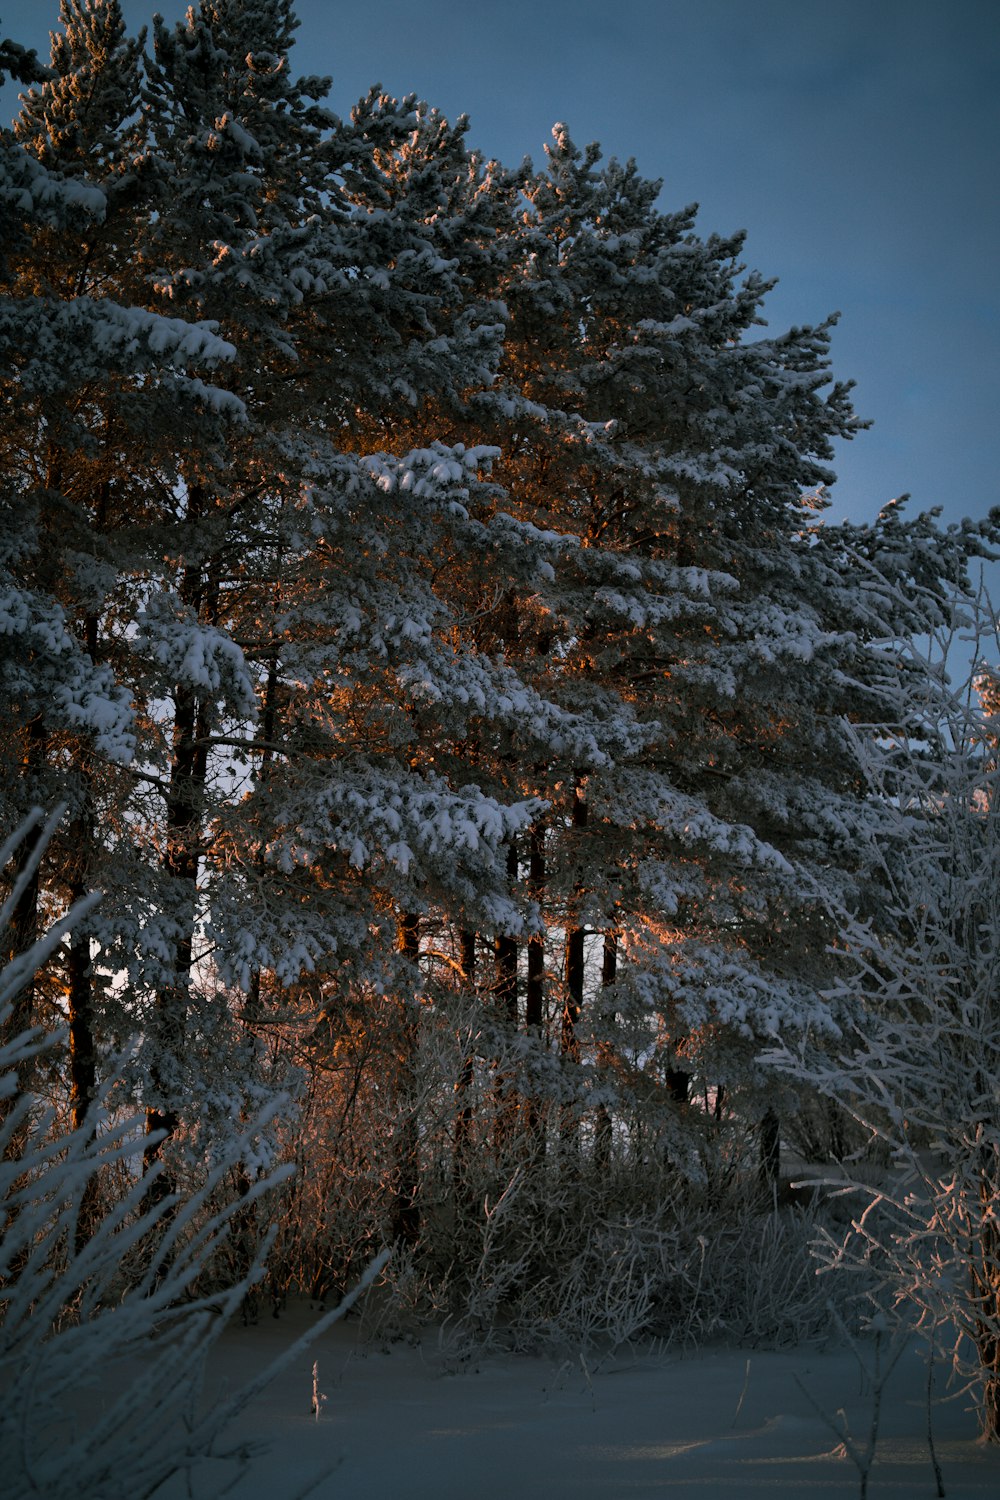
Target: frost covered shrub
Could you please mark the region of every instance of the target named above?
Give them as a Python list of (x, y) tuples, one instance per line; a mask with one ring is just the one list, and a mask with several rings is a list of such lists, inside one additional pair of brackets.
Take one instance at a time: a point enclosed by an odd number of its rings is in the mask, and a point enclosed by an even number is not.
[[(278, 1149), (295, 1168), (294, 1177), (271, 1199), (267, 1210), (276, 1235), (268, 1279), (280, 1295), (300, 1293), (322, 1303), (341, 1294), (391, 1236), (391, 1213), (398, 1128), (393, 1099), (382, 1086), (394, 1063), (394, 1029), (390, 1007), (372, 1008), (363, 1025), (344, 1022), (340, 1033), (330, 1045), (304, 999), (301, 1014), (290, 1008), (287, 1029), (273, 1028), (279, 1053), (293, 1057), (299, 1074), (294, 1117), (283, 1121), (277, 1133)], [(320, 1041), (311, 1048), (301, 1045), (301, 1034), (320, 1031)]]
[[(239, 1216), (274, 1185), (275, 1178), (254, 1182), (242, 1200), (214, 1206), (226, 1177), (268, 1122), (263, 1115), (231, 1138), (226, 1152), (198, 1190), (185, 1199), (150, 1194), (151, 1174), (141, 1175), (144, 1138), (141, 1118), (112, 1122), (103, 1110), (106, 1094), (94, 1102), (93, 1127), (60, 1132), (52, 1110), (18, 1086), (17, 1068), (49, 1051), (61, 1038), (11, 1029), (17, 994), (95, 898), (87, 898), (0, 972), (0, 1458), (4, 1500), (140, 1500), (154, 1495), (171, 1476), (199, 1467), (199, 1494), (228, 1490), (248, 1458), (243, 1444), (225, 1445), (226, 1424), (277, 1374), (277, 1363), (229, 1399), (209, 1406), (202, 1401), (206, 1356), (260, 1271), (267, 1242), (257, 1248), (241, 1280), (199, 1296), (198, 1285)], [(123, 1196), (91, 1222), (83, 1240), (76, 1232), (82, 1204), (103, 1170), (129, 1184)], [(43, 852), (41, 839), (0, 912), (0, 932), (5, 931), (22, 882)], [(0, 851), (0, 867), (7, 862), (27, 835), (24, 827)], [(216, 1487), (203, 1465), (208, 1458), (228, 1461)], [(309, 1331), (312, 1339), (345, 1310), (344, 1305)], [(301, 1340), (281, 1359), (281, 1365), (301, 1349)]]
[(375, 1340), (414, 1336), (426, 1323), (440, 1324), (442, 1347), (459, 1361), (485, 1350), (609, 1351), (632, 1342), (652, 1339), (685, 1349), (723, 1338), (754, 1347), (778, 1347), (819, 1337), (829, 1332), (831, 1285), (819, 1279), (811, 1250), (821, 1210), (816, 1205), (778, 1208), (751, 1174), (729, 1182), (725, 1195), (695, 1187), (674, 1170), (620, 1166), (611, 1170), (580, 1159), (569, 1168), (554, 1155), (548, 1161), (516, 1165), (509, 1180), (469, 1202), (462, 1217), (431, 1226), (421, 1251), (392, 1260), (379, 1295), (365, 1304), (364, 1331)]
[(747, 1347), (777, 1347), (797, 1345), (823, 1336), (830, 1331), (830, 1300), (834, 1289), (820, 1282), (811, 1250), (817, 1231), (818, 1205), (782, 1207), (762, 1201), (760, 1194), (748, 1192), (742, 1200), (734, 1197), (723, 1216), (709, 1211), (694, 1215), (680, 1227), (667, 1251), (657, 1312), (657, 1332), (667, 1343), (695, 1347), (711, 1339), (725, 1338)]
[[(489, 1061), (464, 1080), (460, 1038), (469, 1036), (468, 1016), (427, 1012), (417, 1065), (420, 1157), (420, 1236), (413, 1245), (400, 1244), (362, 1313), (363, 1335), (382, 1344), (437, 1324), (452, 1358), (483, 1349), (609, 1348), (649, 1336), (686, 1346), (721, 1337), (774, 1346), (813, 1336), (827, 1329), (829, 1287), (819, 1284), (809, 1250), (816, 1212), (810, 1208), (778, 1211), (760, 1183), (756, 1136), (736, 1119), (722, 1126), (691, 1105), (687, 1120), (648, 1118), (618, 1137), (607, 1161), (601, 1159), (592, 1119), (579, 1099), (576, 1144), (564, 1139), (565, 1078), (556, 1068), (534, 1075), (518, 1043), (480, 1027), (477, 1046)], [(390, 1234), (400, 1124), (393, 1097), (383, 1085), (394, 1058), (391, 1011), (369, 1010), (363, 1030), (343, 1030), (334, 1048), (319, 1055), (309, 1070), (291, 1144), (299, 1171), (276, 1203), (282, 1285), (323, 1300), (338, 1294)]]
[[(567, 1139), (557, 1077), (547, 1077), (548, 1101), (514, 1095), (509, 1124), (495, 1089), (476, 1096), (473, 1142), (458, 1183), (443, 1140), (437, 1169), (425, 1178), (439, 1185), (436, 1198), (425, 1197), (424, 1238), (399, 1294), (414, 1318), (418, 1314), (417, 1271), (423, 1271), (423, 1312), (434, 1319), (447, 1312), (451, 1347), (606, 1348), (649, 1337), (690, 1346), (718, 1337), (772, 1346), (815, 1336), (828, 1329), (830, 1287), (820, 1285), (809, 1249), (820, 1209), (815, 1203), (780, 1210), (761, 1179), (757, 1135), (735, 1114), (720, 1121), (693, 1104), (683, 1108), (650, 1100), (622, 1104), (613, 1140), (601, 1142), (601, 1116), (577, 1101), (577, 1133)], [(516, 1052), (499, 1067), (527, 1091), (531, 1078), (518, 1077)], [(397, 1259), (387, 1273), (392, 1280), (404, 1270)]]
[[(206, 1298), (192, 1294), (206, 1258), (230, 1228), (235, 1206), (206, 1214), (206, 1203), (218, 1185), (217, 1174), (187, 1203), (164, 1198), (155, 1207), (147, 1204), (149, 1181), (139, 1176), (143, 1140), (138, 1119), (115, 1125), (94, 1139), (87, 1130), (52, 1137), (47, 1116), (29, 1096), (19, 1099), (0, 1129), (0, 1196), (5, 1219), (0, 1255), (2, 1318), (0, 1325), (0, 1444), (6, 1495), (131, 1500), (154, 1493), (165, 1479), (213, 1454), (231, 1409), (200, 1410), (204, 1365), (211, 1346), (247, 1290), (245, 1281)], [(77, 1216), (88, 1185), (102, 1168), (123, 1162), (132, 1168), (132, 1190), (101, 1218), (81, 1251), (73, 1252)], [(130, 1262), (147, 1268), (131, 1285), (126, 1272)], [(0, 1049), (0, 1069), (9, 1062), (12, 1045)], [(28, 1132), (21, 1150), (8, 1151), (26, 1127)], [(0, 1086), (10, 1093), (11, 1075), (4, 1071)]]
[[(996, 979), (1000, 957), (1000, 683), (996, 668), (976, 662), (985, 641), (995, 662), (997, 642), (993, 611), (985, 605), (958, 627), (933, 639), (925, 656), (911, 644), (889, 657), (899, 683), (898, 730), (859, 731), (858, 753), (866, 766), (871, 795), (883, 806), (886, 830), (865, 852), (884, 885), (884, 900), (876, 914), (839, 911), (841, 968), (831, 997), (850, 1019), (836, 1048), (775, 1048), (773, 1063), (813, 1085), (850, 1114), (886, 1164), (874, 1182), (857, 1173), (849, 1183), (852, 1212), (844, 1232), (825, 1231), (817, 1247), (822, 1264), (875, 1278), (932, 1339), (953, 1344), (955, 1371), (976, 1388), (983, 1436), (1000, 1442), (1000, 1001)], [(952, 685), (946, 667), (958, 656), (976, 664)]]
[[(138, 1118), (60, 1134), (51, 1109), (18, 1088), (17, 1069), (50, 1051), (58, 1039), (32, 1032), (11, 1033), (15, 997), (95, 898), (88, 898), (0, 973), (0, 1351), (0, 1461), (6, 1497), (35, 1496), (138, 1500), (212, 1450), (227, 1414), (219, 1409), (205, 1417), (196, 1410), (205, 1358), (226, 1314), (239, 1304), (244, 1288), (238, 1285), (210, 1303), (188, 1296), (210, 1247), (228, 1231), (232, 1208), (206, 1215), (201, 1212), (218, 1185), (218, 1173), (188, 1202), (148, 1203), (148, 1180), (141, 1179), (142, 1123)], [(97, 1221), (82, 1245), (76, 1230), (81, 1208), (99, 1173), (124, 1169), (129, 1191)], [(41, 839), (0, 913), (0, 930), (6, 930), (21, 885), (42, 854)], [(6, 865), (28, 835), (26, 825), (5, 844), (0, 861)], [(126, 1379), (126, 1363), (140, 1355), (138, 1378)], [(131, 1262), (146, 1268), (130, 1286), (126, 1271)], [(102, 1392), (97, 1414), (87, 1396)]]

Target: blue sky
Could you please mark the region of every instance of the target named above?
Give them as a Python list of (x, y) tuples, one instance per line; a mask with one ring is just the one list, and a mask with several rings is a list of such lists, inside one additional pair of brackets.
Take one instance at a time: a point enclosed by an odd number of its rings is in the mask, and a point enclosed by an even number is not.
[[(995, 0), (609, 0), (368, 0), (300, 0), (295, 70), (332, 74), (331, 104), (342, 113), (375, 80), (392, 93), (415, 92), (451, 115), (469, 113), (473, 144), (511, 164), (529, 154), (539, 161), (553, 121), (565, 120), (579, 143), (597, 139), (609, 155), (634, 156), (644, 175), (664, 178), (663, 207), (698, 201), (701, 232), (747, 229), (746, 263), (780, 280), (766, 307), (772, 329), (842, 313), (833, 348), (834, 373), (857, 381), (856, 406), (875, 426), (838, 451), (832, 518), (868, 519), (888, 498), (910, 490), (915, 508), (942, 506), (946, 517), (979, 516), (1000, 500), (1000, 4)], [(58, 0), (0, 0), (3, 33), (47, 53), (47, 31), (56, 24)], [(134, 30), (157, 8), (145, 0), (124, 0), (125, 17)], [(160, 0), (166, 18), (180, 17), (185, 4)], [(6, 121), (17, 106), (9, 87), (1, 110)]]

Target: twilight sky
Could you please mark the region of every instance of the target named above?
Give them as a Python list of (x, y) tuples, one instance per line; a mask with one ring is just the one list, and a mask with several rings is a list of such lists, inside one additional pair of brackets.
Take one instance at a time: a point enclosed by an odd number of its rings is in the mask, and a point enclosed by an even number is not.
[[(1000, 498), (1000, 6), (994, 0), (527, 0), (297, 0), (301, 26), (292, 62), (296, 72), (332, 74), (331, 106), (342, 114), (376, 80), (394, 94), (415, 92), (450, 115), (470, 114), (472, 144), (510, 164), (529, 153), (539, 163), (553, 122), (564, 119), (580, 145), (596, 138), (609, 156), (634, 157), (645, 176), (663, 178), (663, 208), (700, 202), (700, 232), (748, 230), (745, 261), (779, 282), (765, 309), (772, 330), (842, 312), (833, 347), (833, 372), (857, 380), (856, 409), (876, 425), (838, 452), (832, 518), (868, 519), (892, 496), (910, 490), (915, 508), (943, 507), (946, 517), (980, 516)], [(2, 32), (48, 56), (47, 31), (56, 24), (59, 0), (0, 0)], [(125, 19), (134, 31), (158, 8), (154, 0), (123, 0)], [(159, 0), (168, 20), (183, 15), (184, 0)], [(5, 124), (17, 108), (10, 85), (0, 100)]]

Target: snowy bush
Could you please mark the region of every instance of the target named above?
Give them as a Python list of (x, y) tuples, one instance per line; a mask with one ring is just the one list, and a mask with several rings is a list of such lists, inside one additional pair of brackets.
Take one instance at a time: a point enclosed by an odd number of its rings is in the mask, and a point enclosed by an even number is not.
[(820, 1280), (811, 1250), (821, 1212), (816, 1206), (777, 1206), (760, 1187), (755, 1169), (721, 1195), (692, 1185), (669, 1167), (600, 1169), (584, 1160), (569, 1170), (555, 1159), (515, 1166), (506, 1184), (491, 1185), (484, 1171), (464, 1208), (428, 1225), (420, 1253), (395, 1256), (378, 1293), (366, 1302), (361, 1319), (364, 1336), (380, 1344), (417, 1337), (422, 1327), (438, 1325), (440, 1346), (452, 1364), (497, 1351), (605, 1354), (641, 1343), (690, 1350), (725, 1339), (750, 1348), (788, 1347), (830, 1334), (831, 1287)]
[[(51, 1109), (18, 1088), (17, 1067), (53, 1048), (62, 1038), (11, 1031), (12, 1001), (39, 966), (96, 898), (87, 898), (0, 973), (0, 1463), (5, 1499), (141, 1500), (156, 1493), (168, 1478), (212, 1459), (247, 1460), (243, 1445), (226, 1446), (223, 1429), (278, 1371), (275, 1366), (223, 1403), (202, 1405), (205, 1362), (214, 1342), (262, 1269), (266, 1243), (258, 1248), (243, 1279), (206, 1297), (197, 1293), (198, 1280), (243, 1211), (291, 1170), (251, 1185), (244, 1199), (213, 1207), (227, 1174), (268, 1121), (262, 1116), (233, 1138), (225, 1157), (187, 1200), (150, 1194), (150, 1174), (142, 1175), (142, 1119), (112, 1120), (103, 1108), (108, 1091), (96, 1103), (96, 1127), (61, 1133)], [(130, 1188), (80, 1236), (77, 1231), (81, 1206), (100, 1173), (122, 1167)], [(0, 913), (0, 930), (5, 930), (20, 889), (45, 847), (40, 839)], [(32, 824), (21, 827), (0, 852), (0, 865), (17, 853)], [(311, 1339), (345, 1310), (344, 1305), (309, 1331)], [(226, 1488), (232, 1483), (232, 1462), (225, 1466)]]
[[(751, 1346), (786, 1345), (828, 1332), (830, 1289), (818, 1281), (809, 1245), (816, 1232), (813, 1207), (777, 1207), (760, 1174), (757, 1138), (738, 1117), (718, 1121), (689, 1106), (690, 1119), (673, 1120), (657, 1100), (631, 1102), (638, 1116), (633, 1134), (622, 1122), (606, 1158), (583, 1102), (580, 1140), (570, 1148), (563, 1139), (559, 1090), (572, 1081), (541, 1053), (479, 1020), (474, 1009), (458, 1001), (426, 1013), (414, 1073), (420, 1117), (420, 1239), (400, 1246), (362, 1314), (362, 1335), (383, 1345), (438, 1324), (449, 1359), (458, 1361), (490, 1349), (605, 1350), (652, 1337), (685, 1349), (726, 1337)], [(285, 1147), (299, 1169), (291, 1186), (272, 1201), (278, 1232), (273, 1267), (277, 1286), (334, 1300), (391, 1232), (400, 1128), (395, 1097), (369, 1082), (393, 1076), (395, 1033), (391, 1007), (369, 1010), (356, 1038), (345, 1030), (335, 1053), (307, 1071), (300, 1107)], [(467, 1074), (465, 1049), (473, 1035), (479, 1058)]]
[[(995, 662), (997, 641), (992, 612), (984, 603), (975, 613), (972, 635), (955, 630), (932, 640), (925, 655), (911, 645), (892, 661), (899, 683), (898, 731), (858, 732), (858, 752), (887, 820), (886, 832), (866, 852), (884, 887), (884, 899), (877, 913), (841, 912), (840, 976), (833, 998), (853, 1007), (854, 1020), (836, 1049), (779, 1047), (772, 1058), (784, 1070), (810, 1081), (861, 1125), (886, 1166), (874, 1184), (859, 1177), (844, 1187), (860, 1205), (845, 1234), (824, 1233), (817, 1248), (826, 1266), (874, 1272), (900, 1303), (910, 1307), (929, 1336), (953, 1342), (955, 1369), (976, 1388), (983, 1435), (1000, 1441), (1000, 995), (1000, 832), (997, 670), (979, 660), (986, 643)], [(946, 670), (959, 654), (977, 664), (952, 685)]]

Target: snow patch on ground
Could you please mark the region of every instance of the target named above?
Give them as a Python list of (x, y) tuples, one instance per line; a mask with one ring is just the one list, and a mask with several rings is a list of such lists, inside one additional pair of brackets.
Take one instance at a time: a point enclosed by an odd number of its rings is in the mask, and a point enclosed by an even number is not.
[[(784, 1500), (817, 1495), (854, 1500), (860, 1492), (857, 1471), (798, 1386), (802, 1382), (823, 1411), (845, 1410), (852, 1436), (864, 1445), (871, 1421), (871, 1392), (850, 1349), (771, 1351), (720, 1349), (687, 1356), (621, 1352), (612, 1359), (492, 1357), (457, 1367), (432, 1333), (418, 1345), (364, 1346), (355, 1323), (337, 1326), (306, 1351), (236, 1424), (230, 1436), (265, 1445), (234, 1492), (243, 1500), (293, 1500), (304, 1493), (357, 1500), (618, 1500), (660, 1494), (697, 1497), (780, 1496)], [(872, 1499), (929, 1500), (937, 1493), (926, 1441), (926, 1366), (923, 1346), (914, 1339), (893, 1372), (885, 1391), (877, 1455), (868, 1486)], [(975, 1422), (963, 1398), (944, 1400), (938, 1389), (932, 1427), (948, 1500), (1000, 1495), (1000, 1452), (977, 1444)], [(301, 1305), (254, 1328), (227, 1329), (210, 1361), (207, 1400), (230, 1393), (309, 1325), (310, 1312)], [(195, 1497), (217, 1484), (225, 1468), (215, 1463), (196, 1476)], [(322, 1400), (319, 1419), (311, 1413), (314, 1362)], [(163, 1500), (178, 1500), (187, 1491), (178, 1483)]]

